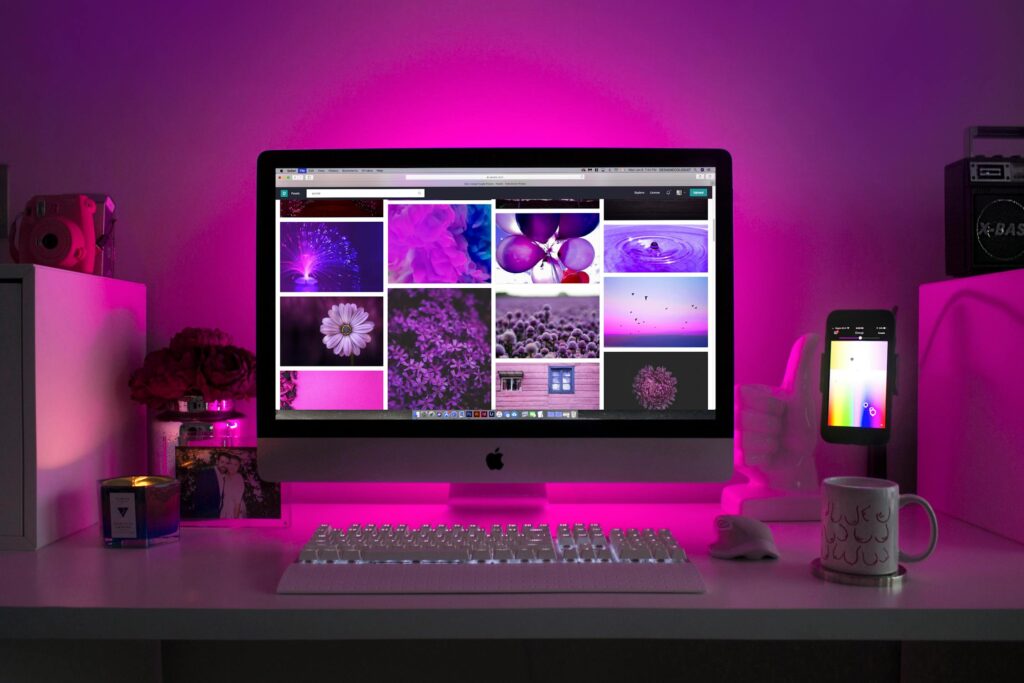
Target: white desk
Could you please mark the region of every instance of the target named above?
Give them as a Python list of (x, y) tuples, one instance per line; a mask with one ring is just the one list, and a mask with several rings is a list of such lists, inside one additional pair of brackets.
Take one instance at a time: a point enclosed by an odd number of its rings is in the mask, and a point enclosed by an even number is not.
[[(929, 560), (911, 567), (901, 590), (888, 592), (822, 583), (811, 576), (808, 563), (818, 553), (816, 524), (772, 524), (782, 559), (768, 562), (730, 562), (707, 556), (717, 506), (552, 505), (542, 514), (499, 517), (504, 521), (599, 521), (606, 526), (668, 523), (698, 566), (710, 590), (706, 595), (280, 596), (273, 592), (280, 575), (319, 522), (490, 523), (499, 516), (454, 514), (444, 506), (361, 506), (299, 507), (289, 528), (184, 528), (180, 543), (146, 550), (103, 549), (95, 526), (37, 552), (0, 552), (0, 660), (32, 681), (44, 673), (52, 680), (141, 681), (210, 680), (210, 660), (231, 652), (218, 680), (287, 680), (295, 677), (297, 665), (330, 657), (371, 663), (351, 672), (355, 678), (426, 676), (425, 662), (452, 680), (476, 680), (470, 672), (491, 671), (496, 657), (504, 662), (499, 680), (528, 680), (540, 671), (562, 671), (567, 657), (593, 678), (629, 676), (631, 660), (657, 660), (662, 673), (686, 671), (699, 680), (763, 680), (768, 666), (785, 672), (786, 680), (818, 680), (823, 667), (838, 681), (1016, 680), (1021, 660), (1018, 644), (977, 641), (1024, 641), (1024, 547), (950, 518), (940, 518), (939, 548)], [(902, 531), (908, 548), (924, 542), (924, 521), (905, 516)], [(460, 671), (449, 668), (475, 654)], [(977, 678), (981, 664), (996, 668)], [(938, 645), (926, 641), (976, 641)], [(846, 641), (806, 645), (808, 640)], [(249, 668), (239, 679), (239, 660)]]
[[(807, 565), (817, 552), (817, 525), (804, 523), (772, 524), (781, 559), (759, 562), (715, 560), (707, 555), (717, 506), (551, 506), (542, 514), (519, 517), (523, 521), (588, 520), (611, 526), (668, 523), (704, 577), (710, 591), (702, 595), (279, 596), (273, 592), (280, 575), (319, 522), (345, 523), (404, 519), (412, 523), (457, 521), (452, 512), (444, 506), (296, 506), (290, 528), (183, 528), (180, 543), (143, 550), (103, 549), (96, 526), (36, 552), (0, 552), (0, 638), (255, 639), (424, 638), (608, 638), (910, 640), (1024, 640), (1024, 547), (952, 518), (941, 517), (938, 550), (925, 562), (910, 566), (906, 583), (898, 590), (888, 591), (825, 584), (813, 578)], [(907, 547), (923, 542), (924, 526), (916, 517), (904, 517), (902, 536)], [(494, 517), (459, 514), (458, 521), (485, 523)]]
[[(77, 638), (166, 640), (227, 639), (352, 639), (545, 638), (795, 640), (1024, 640), (1024, 546), (947, 517), (941, 517), (937, 552), (923, 563), (908, 566), (909, 576), (900, 590), (886, 591), (822, 583), (810, 574), (809, 564), (818, 552), (818, 526), (802, 523), (771, 525), (782, 556), (779, 561), (741, 562), (715, 560), (706, 555), (717, 505), (553, 505), (537, 515), (501, 516), (501, 521), (594, 521), (611, 526), (667, 524), (688, 551), (710, 589), (703, 595), (278, 596), (274, 591), (280, 575), (319, 522), (491, 523), (496, 517), (458, 514), (440, 505), (336, 506), (295, 506), (289, 528), (184, 528), (179, 543), (142, 550), (104, 549), (98, 528), (94, 527), (35, 552), (0, 552), (0, 638)], [(926, 533), (922, 520), (905, 515), (901, 534), (907, 547), (918, 548)]]

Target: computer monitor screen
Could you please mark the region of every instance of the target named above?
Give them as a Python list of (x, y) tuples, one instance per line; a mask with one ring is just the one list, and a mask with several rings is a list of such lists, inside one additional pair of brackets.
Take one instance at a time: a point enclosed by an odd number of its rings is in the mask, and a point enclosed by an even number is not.
[[(374, 444), (397, 439), (553, 439), (565, 446), (599, 438), (719, 439), (732, 437), (732, 303), (730, 166), (725, 152), (693, 150), (397, 150), (389, 151), (268, 152), (260, 159), (258, 261), (259, 436), (271, 439), (378, 439)], [(381, 470), (373, 478), (409, 478)]]

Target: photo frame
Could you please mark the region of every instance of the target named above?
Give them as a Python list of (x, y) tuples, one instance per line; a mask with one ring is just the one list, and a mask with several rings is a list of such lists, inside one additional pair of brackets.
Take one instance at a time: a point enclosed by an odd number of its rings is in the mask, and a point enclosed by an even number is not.
[(257, 449), (253, 447), (209, 446), (180, 446), (176, 448), (175, 475), (181, 486), (181, 524), (196, 526), (278, 526), (283, 524), (280, 484), (260, 479), (257, 466)]

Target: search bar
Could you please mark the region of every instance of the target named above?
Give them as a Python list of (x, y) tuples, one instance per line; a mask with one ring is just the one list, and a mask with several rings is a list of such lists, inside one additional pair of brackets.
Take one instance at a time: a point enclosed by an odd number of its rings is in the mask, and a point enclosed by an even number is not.
[(425, 198), (425, 189), (399, 189), (358, 188), (354, 189), (306, 189), (306, 198)]
[(422, 181), (427, 180), (584, 180), (584, 174), (550, 173), (497, 174), (460, 174), (454, 173), (450, 174), (440, 173), (435, 174), (430, 173), (426, 174), (406, 174), (406, 180)]

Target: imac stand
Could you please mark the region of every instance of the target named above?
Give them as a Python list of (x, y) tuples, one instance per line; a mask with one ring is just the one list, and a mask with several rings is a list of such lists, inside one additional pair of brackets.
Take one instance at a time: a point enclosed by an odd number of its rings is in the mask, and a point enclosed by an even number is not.
[(459, 510), (500, 509), (522, 509), (535, 510), (545, 508), (548, 503), (546, 483), (451, 483), (449, 487), (448, 504), (450, 508)]

